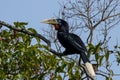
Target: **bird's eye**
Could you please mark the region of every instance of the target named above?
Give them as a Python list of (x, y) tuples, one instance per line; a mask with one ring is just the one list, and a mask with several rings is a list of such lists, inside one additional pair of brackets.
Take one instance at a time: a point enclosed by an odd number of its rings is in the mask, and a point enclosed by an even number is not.
[(61, 23), (61, 20), (58, 20), (59, 23)]
[(61, 20), (57, 20), (57, 21), (61, 27), (61, 24), (62, 26)]

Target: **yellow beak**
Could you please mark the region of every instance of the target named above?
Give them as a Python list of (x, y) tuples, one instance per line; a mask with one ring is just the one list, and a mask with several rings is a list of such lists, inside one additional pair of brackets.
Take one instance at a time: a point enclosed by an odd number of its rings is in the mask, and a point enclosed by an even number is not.
[(46, 19), (48, 20), (43, 20), (42, 23), (50, 24), (54, 24), (52, 25), (57, 24), (58, 24), (57, 20), (55, 19)]

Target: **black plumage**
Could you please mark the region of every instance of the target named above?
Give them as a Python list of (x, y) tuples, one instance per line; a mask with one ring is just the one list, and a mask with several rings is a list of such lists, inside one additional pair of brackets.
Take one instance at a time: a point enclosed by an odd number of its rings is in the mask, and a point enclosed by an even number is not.
[(69, 33), (69, 26), (67, 22), (61, 19), (49, 19), (42, 22), (45, 23), (53, 25), (58, 32), (57, 33), (57, 37), (62, 46), (66, 49), (65, 50), (63, 53), (64, 55), (79, 54), (80, 54), (80, 55), (82, 59), (85, 64), (87, 70), (90, 74), (89, 77), (90, 75), (92, 79), (95, 79), (95, 75), (96, 76), (91, 63), (90, 62), (86, 54), (87, 52), (87, 50), (83, 42), (80, 37), (75, 34), (71, 33)]
[(80, 56), (81, 56), (84, 63), (89, 62), (89, 61), (86, 55), (87, 50), (83, 42), (80, 38), (80, 37), (72, 33), (69, 33), (69, 28), (68, 24), (64, 21), (60, 19), (58, 19), (56, 20), (60, 23), (58, 23), (59, 27), (57, 34), (57, 37), (59, 41), (65, 49), (64, 54), (72, 54), (77, 53), (75, 54), (80, 54)]

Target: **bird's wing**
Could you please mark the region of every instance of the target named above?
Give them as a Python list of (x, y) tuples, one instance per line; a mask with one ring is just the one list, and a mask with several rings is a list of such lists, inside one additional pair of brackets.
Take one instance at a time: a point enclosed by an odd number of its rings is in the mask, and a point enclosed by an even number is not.
[(58, 37), (60, 42), (61, 42), (64, 47), (68, 46), (67, 47), (67, 49), (70, 47), (75, 49), (76, 50), (82, 52), (80, 51), (85, 51), (83, 52), (87, 51), (87, 50), (84, 44), (80, 38), (78, 38), (80, 37), (76, 35), (71, 33), (64, 33), (60, 32)]
[(72, 33), (69, 33), (69, 35), (73, 38), (76, 43), (80, 45), (83, 50), (87, 52), (86, 46), (84, 44), (80, 37)]
[[(85, 50), (86, 49), (84, 44), (80, 38), (76, 35), (71, 33), (61, 33), (60, 36), (64, 39), (61, 39), (65, 41), (63, 42), (67, 44), (65, 45), (71, 46), (69, 47), (76, 49), (79, 53), (80, 51), (80, 55), (84, 63), (85, 63), (86, 69), (90, 74), (91, 78), (94, 79), (95, 77), (95, 73), (93, 67), (88, 58), (86, 54), (84, 53), (86, 53)], [(67, 51), (67, 50), (66, 49), (66, 51)]]
[[(63, 33), (61, 32), (61, 33), (59, 33), (60, 35), (59, 37), (61, 37), (63, 42), (64, 42), (63, 46), (66, 47), (66, 50), (68, 50), (70, 53), (73, 48), (76, 52), (80, 54), (83, 60), (84, 64), (85, 62), (89, 62), (89, 60), (86, 54), (86, 50), (85, 49), (86, 49), (85, 46), (83, 46), (84, 45), (82, 41), (78, 36), (76, 36), (75, 34), (71, 34), (71, 33)], [(69, 48), (70, 50), (68, 50)], [(61, 41), (61, 40), (60, 41)], [(67, 46), (67, 47), (66, 46)], [(70, 48), (69, 47), (70, 47)]]

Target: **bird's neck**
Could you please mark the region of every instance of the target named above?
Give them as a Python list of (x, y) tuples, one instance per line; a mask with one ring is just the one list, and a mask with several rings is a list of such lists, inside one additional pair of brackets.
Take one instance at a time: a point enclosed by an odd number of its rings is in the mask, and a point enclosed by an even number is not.
[(67, 31), (58, 31), (57, 33), (59, 34), (60, 33), (70, 33)]
[(69, 31), (65, 29), (59, 29), (58, 32), (69, 33)]
[(58, 30), (58, 32), (70, 33), (69, 32), (68, 26), (60, 26)]

